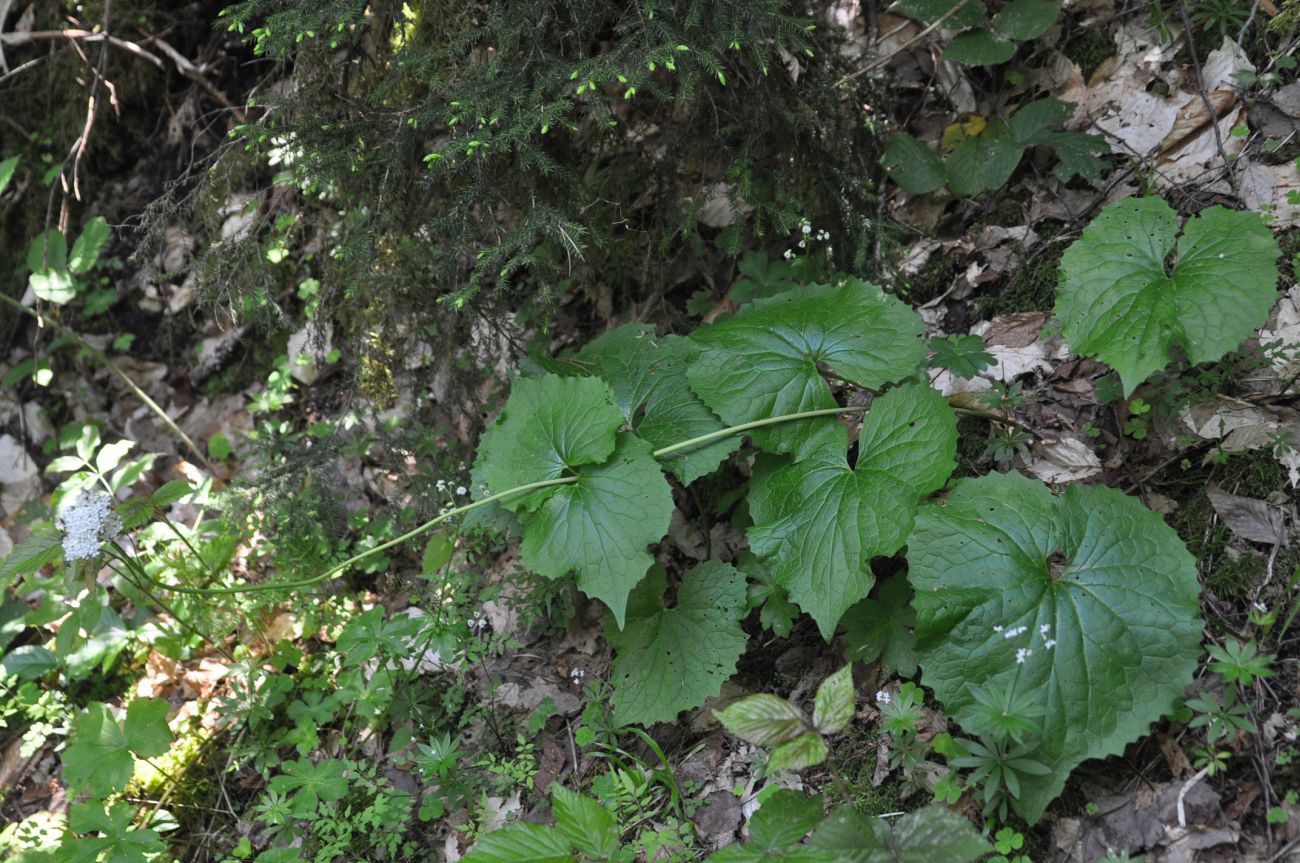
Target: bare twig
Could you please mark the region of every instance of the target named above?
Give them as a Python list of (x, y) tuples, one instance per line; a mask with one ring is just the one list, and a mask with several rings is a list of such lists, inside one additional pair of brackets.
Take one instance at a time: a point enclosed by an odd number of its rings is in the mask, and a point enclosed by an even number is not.
[(1215, 110), (1206, 90), (1202, 69), (1195, 43), (1195, 39), (1187, 9), (1185, 0), (1179, 0), (1179, 8), (1184, 28), (1187, 45), (1195, 76), (1197, 88), (1200, 98), (1209, 115), (1211, 125), (1219, 154), (1223, 161), (1225, 174), (1234, 196), (1239, 196), (1238, 184), (1230, 161), (1225, 149), (1222, 134), (1219, 127), (1220, 118)]
[(150, 36), (146, 41), (154, 45), (173, 62), (181, 74), (198, 84), (224, 107), (230, 110), (237, 120), (241, 123), (245, 121), (245, 113), (236, 105), (206, 77), (206, 69), (195, 64), (159, 36)]
[(837, 88), (875, 69), (885, 65), (899, 54), (911, 48), (944, 24), (949, 19), (966, 6), (966, 2), (958, 2), (950, 9), (896, 49), (887, 55), (878, 58), (857, 71), (844, 76), (834, 83), (834, 87)]
[(110, 35), (101, 31), (78, 29), (63, 29), (65, 30), (33, 31), (22, 33), (0, 33), (0, 45), (18, 45), (41, 40), (65, 40), (86, 43), (104, 42), (133, 54), (148, 61), (160, 69), (166, 68), (161, 59), (145, 50), (136, 44)]
[(1236, 42), (1239, 48), (1242, 47), (1242, 42), (1244, 38), (1255, 18), (1261, 4), (1261, 0), (1254, 0), (1251, 10), (1247, 19), (1239, 32)]
[(1210, 768), (1207, 766), (1199, 771), (1184, 783), (1179, 792), (1177, 799), (1177, 815), (1179, 827), (1186, 828), (1186, 817), (1184, 801), (1185, 797), (1192, 787), (1207, 776)]

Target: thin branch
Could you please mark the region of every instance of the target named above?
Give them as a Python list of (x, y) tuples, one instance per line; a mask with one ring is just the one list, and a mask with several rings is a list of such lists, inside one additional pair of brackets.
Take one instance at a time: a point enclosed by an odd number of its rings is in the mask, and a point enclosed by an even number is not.
[(897, 55), (911, 48), (937, 29), (960, 10), (966, 6), (966, 2), (958, 2), (946, 12), (896, 49), (887, 55), (878, 58), (857, 71), (844, 76), (836, 82), (833, 87), (837, 88), (875, 69), (887, 64)]
[(0, 33), (0, 45), (19, 45), (35, 41), (64, 39), (86, 43), (104, 42), (126, 51), (150, 62), (160, 69), (165, 69), (165, 64), (161, 59), (145, 50), (136, 44), (98, 31), (79, 29), (64, 29), (66, 30), (32, 31), (24, 33)]
[(1195, 44), (1195, 39), (1188, 13), (1185, 0), (1179, 0), (1179, 7), (1190, 57), (1200, 98), (1209, 115), (1211, 125), (1219, 154), (1223, 160), (1225, 174), (1234, 196), (1240, 197), (1237, 181), (1232, 169), (1232, 164), (1225, 150), (1222, 134), (1219, 127), (1220, 118), (1214, 108), (1206, 89), (1202, 69)]

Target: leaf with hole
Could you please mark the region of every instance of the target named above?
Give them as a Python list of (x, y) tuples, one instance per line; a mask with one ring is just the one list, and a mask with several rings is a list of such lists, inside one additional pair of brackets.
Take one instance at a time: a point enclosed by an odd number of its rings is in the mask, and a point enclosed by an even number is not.
[(813, 617), (828, 642), (845, 611), (868, 594), (875, 580), (869, 566), (872, 557), (894, 554), (903, 545), (912, 526), (917, 500), (942, 486), (955, 466), (956, 416), (937, 392), (923, 385), (908, 385), (878, 398), (865, 418), (859, 435), (857, 464), (851, 468), (846, 458), (844, 436), (809, 459), (772, 471), (755, 472), (749, 506), (755, 523), (749, 534), (752, 551), (769, 562), (775, 581), (786, 587), (792, 600)]
[(665, 590), (663, 570), (657, 566), (637, 591), (638, 599), (629, 603), (627, 622), (621, 632), (608, 627), (605, 634), (617, 652), (612, 668), (614, 719), (618, 725), (672, 721), (683, 710), (693, 709), (719, 693), (724, 682), (731, 677), (748, 640), (739, 623), (746, 609), (745, 578), (731, 565), (713, 559), (684, 572), (674, 608), (664, 608), (658, 603)]
[(960, 725), (978, 725), (983, 710), (976, 696), (979, 690), (1035, 694), (1042, 711), (1040, 732), (1024, 737), (1031, 758), (1051, 768), (1045, 776), (1025, 776), (1015, 810), (1032, 824), (1061, 790), (1071, 770), (1083, 760), (1116, 754), (1168, 711), (1192, 678), (1200, 652), (1199, 586), (1195, 562), (1171, 528), (1135, 500), (1106, 487), (1072, 486), (1058, 499), (1042, 484), (1016, 474), (995, 474), (959, 483), (945, 501), (921, 508), (909, 545), (909, 579), (914, 587), (922, 679)]
[(1105, 361), (1120, 374), (1126, 397), (1154, 372), (1170, 364), (1178, 354), (1197, 364), (1214, 361), (1235, 349), (1264, 323), (1277, 296), (1279, 247), (1257, 214), (1210, 207), (1188, 221), (1178, 237), (1178, 215), (1160, 198), (1132, 198), (1108, 206), (1063, 254), (1056, 307), (1066, 341), (1075, 352)]
[[(690, 338), (702, 349), (686, 373), (692, 388), (727, 424), (741, 424), (783, 414), (833, 408), (837, 404), (824, 375), (839, 377), (868, 389), (878, 389), (912, 375), (924, 358), (925, 347), (920, 337), (925, 327), (914, 311), (870, 283), (851, 279), (841, 286), (820, 285), (753, 303), (731, 317), (696, 331)], [(843, 440), (836, 421), (830, 416), (784, 423), (750, 433), (758, 447), (805, 458), (825, 444)]]

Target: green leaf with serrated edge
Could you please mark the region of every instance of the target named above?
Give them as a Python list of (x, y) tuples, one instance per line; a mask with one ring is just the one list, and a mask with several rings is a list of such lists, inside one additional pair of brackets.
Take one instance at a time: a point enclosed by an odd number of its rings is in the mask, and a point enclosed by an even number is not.
[(72, 301), (75, 297), (75, 286), (69, 272), (63, 269), (52, 269), (35, 272), (29, 275), (28, 281), (33, 292), (38, 298), (57, 305), (62, 305)]
[(68, 816), (68, 826), (71, 831), (79, 834), (104, 833), (104, 840), (92, 840), (84, 849), (96, 849), (93, 856), (87, 858), (88, 862), (98, 859), (100, 854), (106, 849), (109, 853), (106, 859), (111, 863), (145, 863), (147, 856), (163, 851), (166, 847), (156, 831), (148, 829), (135, 829), (133, 825), (137, 814), (136, 807), (126, 803), (115, 803), (107, 811), (101, 801), (89, 801), (72, 807)]
[(159, 507), (168, 506), (179, 501), (193, 493), (194, 489), (187, 480), (174, 480), (168, 482), (154, 492), (151, 498), (153, 504)]
[(987, 345), (980, 336), (958, 334), (941, 338), (937, 337), (930, 340), (929, 345), (932, 355), (928, 362), (929, 367), (945, 369), (958, 378), (973, 379), (984, 369), (994, 364), (996, 359), (987, 351)]
[(1058, 160), (1058, 165), (1054, 173), (1061, 181), (1067, 181), (1077, 175), (1086, 179), (1094, 180), (1100, 178), (1107, 165), (1096, 153), (1107, 153), (1109, 149), (1104, 139), (1100, 136), (1074, 132), (1049, 132), (1050, 137), (1047, 142), (1053, 149)]
[[(616, 433), (624, 423), (623, 413), (615, 406), (609, 385), (597, 378), (569, 378), (547, 375), (538, 379), (517, 379), (499, 419), (481, 438), (474, 469), (475, 485), (486, 484), (488, 491), (476, 495), (482, 497), (534, 482), (557, 478), (581, 466), (605, 462), (614, 450)], [(556, 492), (556, 486), (502, 501), (501, 505), (511, 511), (531, 511)]]
[(13, 156), (0, 162), (0, 193), (3, 193), (11, 180), (14, 173), (19, 162), (19, 156)]
[(595, 858), (605, 859), (618, 849), (620, 842), (620, 831), (614, 815), (597, 801), (578, 794), (556, 783), (551, 786), (556, 830), (576, 849)]
[(575, 857), (567, 839), (554, 829), (527, 822), (517, 822), (492, 832), (480, 835), (473, 849), (462, 859), (462, 863), (573, 863)]
[(971, 65), (983, 66), (1000, 64), (1010, 59), (1014, 55), (1016, 48), (1015, 44), (987, 30), (969, 30), (959, 34), (950, 41), (942, 56), (946, 60)]
[(816, 693), (814, 704), (813, 724), (821, 734), (836, 734), (849, 724), (855, 712), (855, 692), (851, 665), (847, 665), (823, 681)]
[[(720, 430), (723, 426), (717, 416), (691, 391), (685, 372), (696, 349), (688, 339), (678, 336), (656, 337), (653, 325), (629, 324), (601, 335), (565, 362), (579, 372), (601, 378), (611, 386), (616, 404), (623, 413), (625, 423), (657, 449)], [(711, 471), (738, 446), (738, 437), (668, 455), (661, 461), (686, 485)]]
[(1008, 127), (1012, 141), (1023, 147), (1050, 142), (1044, 135), (1048, 134), (1051, 126), (1063, 124), (1071, 119), (1074, 113), (1074, 104), (1046, 97), (1019, 107), (1009, 122)]
[[(638, 609), (629, 604), (627, 622), (621, 631), (607, 630), (607, 636), (617, 654), (612, 666), (614, 721), (620, 725), (673, 721), (681, 711), (701, 706), (707, 698), (720, 694), (723, 683), (731, 677), (748, 641), (740, 623), (746, 609), (745, 577), (731, 565), (712, 559), (684, 572), (674, 608)], [(659, 587), (656, 595), (663, 596), (661, 571), (655, 570), (650, 577)]]
[(112, 235), (107, 222), (103, 217), (96, 217), (87, 223), (74, 243), (68, 259), (68, 267), (72, 273), (83, 274), (87, 272), (93, 267)]
[(587, 595), (605, 602), (622, 628), (627, 595), (644, 576), (654, 560), (647, 547), (661, 540), (667, 531), (674, 506), (671, 489), (648, 443), (629, 433), (620, 434), (612, 457), (604, 464), (579, 466), (577, 483), (557, 487), (535, 512), (522, 513), (525, 536), (522, 546), (523, 563), (536, 572), (554, 580), (575, 571), (579, 588)]
[(900, 131), (890, 139), (882, 155), (882, 163), (891, 178), (905, 191), (911, 194), (925, 194), (943, 187), (947, 181), (943, 163), (931, 149), (907, 133)]
[[(801, 411), (832, 408), (837, 405), (820, 368), (869, 390), (910, 376), (924, 359), (923, 323), (911, 309), (870, 283), (850, 278), (843, 286), (815, 285), (793, 293), (754, 302), (731, 317), (697, 331), (690, 337), (703, 349), (687, 371), (691, 387), (726, 423), (733, 425)], [(843, 440), (833, 416), (780, 424), (750, 433), (755, 443), (764, 449), (804, 458), (830, 441)]]
[(956, 417), (941, 395), (925, 385), (908, 385), (878, 398), (865, 418), (859, 436), (857, 466), (849, 468), (844, 441), (807, 459), (771, 473), (756, 470), (751, 482), (750, 511), (756, 525), (748, 531), (752, 550), (767, 560), (776, 581), (786, 587), (791, 599), (816, 621), (823, 636), (829, 641), (843, 612), (867, 595), (875, 581), (868, 564), (873, 557), (892, 554), (901, 548), (910, 532), (918, 499), (942, 486), (955, 467)]
[(36, 645), (22, 645), (7, 653), (0, 662), (0, 670), (5, 675), (16, 677), (21, 680), (35, 680), (58, 668), (59, 661), (57, 655), (44, 646)]
[(0, 590), (4, 590), (18, 578), (31, 573), (37, 572), (45, 566), (57, 561), (62, 557), (61, 536), (57, 531), (47, 530), (39, 530), (33, 532), (28, 538), (14, 547), (0, 562)]
[(64, 235), (56, 229), (51, 229), (36, 236), (30, 244), (26, 261), (28, 269), (32, 272), (39, 272), (47, 270), (64, 270), (67, 266), (67, 244)]
[(771, 753), (768, 760), (768, 769), (772, 771), (781, 770), (797, 770), (821, 764), (827, 759), (828, 747), (821, 733), (809, 732), (776, 747)]
[(92, 702), (87, 709), (73, 718), (72, 741), (64, 753), (62, 764), (62, 779), (72, 788), (87, 788), (94, 796), (102, 798), (126, 787), (133, 773), (134, 761), (121, 728), (103, 703)]
[(1011, 138), (1005, 121), (995, 118), (981, 135), (965, 140), (955, 148), (946, 161), (945, 166), (949, 186), (954, 194), (965, 197), (975, 196), (985, 191), (999, 188), (1007, 182), (1019, 164), (1025, 148)]
[[(891, 12), (918, 20), (929, 25), (947, 13), (961, 0), (900, 0), (889, 8)], [(987, 21), (987, 10), (981, 0), (966, 0), (963, 6), (944, 21), (944, 26), (948, 29), (955, 30), (979, 26)]]
[(809, 847), (828, 853), (828, 859), (843, 863), (968, 863), (981, 859), (994, 850), (963, 815), (938, 805), (931, 805), (893, 820), (866, 816), (847, 806), (838, 808), (819, 825), (808, 842)]
[(993, 29), (1004, 38), (1019, 41), (1023, 41), (1037, 38), (1056, 22), (1060, 12), (1060, 3), (1053, 0), (1014, 0), (1002, 9), (993, 17)]
[[(1041, 693), (1041, 732), (1025, 737), (1032, 758), (1050, 767), (1049, 775), (1023, 777), (1015, 810), (1032, 824), (1061, 789), (1071, 770), (1083, 760), (1119, 753), (1165, 713), (1192, 678), (1200, 651), (1199, 587), (1195, 562), (1171, 528), (1137, 501), (1109, 488), (1072, 486), (1058, 499), (1043, 484), (1016, 474), (995, 474), (958, 483), (945, 502), (921, 508), (909, 545), (909, 579), (915, 589), (922, 679), (960, 725), (979, 720), (974, 687)], [(1029, 651), (1018, 664), (1018, 650)]]
[(912, 591), (904, 576), (897, 575), (878, 583), (874, 597), (859, 602), (846, 612), (842, 621), (846, 646), (846, 657), (852, 660), (871, 662), (879, 658), (885, 668), (904, 677), (912, 677), (916, 670), (916, 638), (913, 630), (916, 620), (916, 614), (910, 603)]
[[(1177, 243), (1178, 218), (1172, 209), (1160, 198), (1127, 199), (1107, 207), (1063, 254), (1056, 307), (1066, 341), (1076, 353), (1099, 358), (1119, 372), (1127, 396), (1152, 373), (1168, 365), (1178, 349), (1194, 364), (1210, 362), (1237, 348), (1265, 321), (1276, 298), (1278, 245), (1257, 214), (1210, 207), (1187, 222)], [(1165, 264), (1176, 244), (1177, 254), (1171, 271)]]
[(166, 700), (154, 698), (136, 698), (128, 707), (123, 728), (127, 747), (139, 757), (154, 757), (166, 754), (170, 748), (172, 741), (172, 735), (166, 719), (170, 706)]
[(779, 852), (797, 844), (823, 819), (824, 807), (821, 796), (807, 796), (800, 792), (781, 788), (765, 799), (748, 824), (750, 839), (757, 846), (775, 852)]
[(741, 699), (720, 711), (714, 711), (714, 715), (729, 733), (757, 746), (771, 747), (793, 740), (810, 729), (800, 711), (787, 701), (774, 695), (761, 693)]

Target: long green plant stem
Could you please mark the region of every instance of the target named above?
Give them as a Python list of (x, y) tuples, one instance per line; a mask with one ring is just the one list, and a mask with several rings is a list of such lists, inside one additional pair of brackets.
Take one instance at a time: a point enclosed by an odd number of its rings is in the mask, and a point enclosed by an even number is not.
[(172, 433), (188, 447), (209, 474), (213, 473), (213, 468), (206, 455), (194, 442), (167, 414), (164, 409), (149, 396), (120, 368), (105, 354), (85, 340), (81, 335), (53, 317), (43, 315), (0, 291), (0, 300), (16, 310), (33, 318), (41, 325), (48, 323), (94, 357), (123, 382), (161, 421)]
[[(140, 570), (139, 574), (159, 588), (180, 593), (204, 596), (222, 596), (276, 590), (293, 590), (313, 586), (336, 576), (367, 557), (405, 543), (429, 531), (441, 523), (497, 501), (539, 489), (578, 482), (579, 477), (572, 475), (517, 486), (450, 510), (391, 540), (352, 556), (319, 575), (304, 579), (224, 588), (198, 588), (168, 584), (154, 579)], [(652, 453), (656, 459), (759, 428), (804, 419), (866, 412), (870, 406), (837, 407), (779, 415), (736, 425), (661, 448)]]

